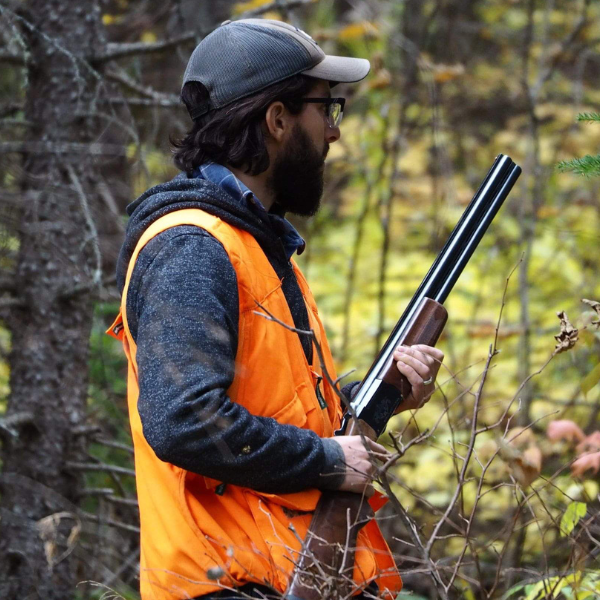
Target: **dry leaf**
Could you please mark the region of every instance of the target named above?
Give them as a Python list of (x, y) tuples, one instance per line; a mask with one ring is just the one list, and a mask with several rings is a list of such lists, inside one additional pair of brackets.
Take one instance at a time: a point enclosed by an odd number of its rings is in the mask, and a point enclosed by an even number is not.
[(433, 75), (435, 82), (442, 83), (453, 80), (459, 77), (465, 73), (465, 69), (464, 65), (460, 64), (451, 65), (441, 64), (436, 64), (433, 68)]
[(542, 461), (542, 454), (540, 449), (536, 446), (531, 445), (526, 450), (522, 452), (513, 446), (507, 443), (503, 440), (499, 440), (499, 454), (502, 459), (508, 466), (512, 475), (519, 485), (524, 488), (530, 485), (539, 475), (541, 471)]
[(587, 299), (582, 299), (582, 302), (586, 304), (592, 308), (596, 313), (598, 315), (599, 319), (591, 322), (591, 326), (592, 324), (596, 329), (600, 329), (600, 302), (595, 301)]
[(531, 427), (514, 427), (508, 430), (504, 438), (505, 442), (516, 448), (522, 448), (531, 445), (535, 442), (535, 435)]
[(560, 332), (558, 335), (554, 336), (557, 341), (554, 352), (556, 354), (566, 351), (574, 347), (575, 344), (578, 340), (578, 330), (570, 322), (565, 311), (561, 311), (556, 313), (560, 321)]
[(572, 463), (571, 468), (573, 476), (582, 476), (587, 471), (591, 469), (596, 474), (600, 469), (600, 452), (594, 452), (596, 453), (585, 454), (581, 456)]
[(577, 424), (570, 420), (556, 420), (549, 423), (547, 430), (547, 436), (549, 440), (555, 442), (565, 440), (571, 442), (579, 441), (580, 442), (585, 439), (585, 434)]
[(540, 448), (532, 445), (526, 449), (523, 453), (523, 457), (526, 464), (530, 467), (534, 469), (537, 473), (536, 477), (540, 474), (542, 467), (542, 453)]
[(352, 23), (341, 29), (338, 33), (338, 39), (341, 41), (349, 41), (364, 38), (376, 38), (379, 34), (379, 29), (375, 23), (367, 21), (362, 21), (360, 22)]
[(386, 69), (382, 67), (371, 79), (369, 83), (369, 88), (373, 90), (374, 89), (382, 89), (389, 86), (392, 80), (390, 72)]
[[(38, 532), (44, 546), (44, 550), (49, 569), (51, 569), (69, 555), (73, 550), (78, 539), (81, 529), (81, 524), (78, 518), (75, 514), (68, 512), (59, 512), (47, 516), (37, 521)], [(61, 554), (57, 555), (57, 542), (59, 537), (63, 537), (59, 530), (60, 523), (64, 519), (72, 519), (74, 522), (66, 542), (66, 548)], [(65, 541), (61, 539), (62, 545), (65, 545)]]

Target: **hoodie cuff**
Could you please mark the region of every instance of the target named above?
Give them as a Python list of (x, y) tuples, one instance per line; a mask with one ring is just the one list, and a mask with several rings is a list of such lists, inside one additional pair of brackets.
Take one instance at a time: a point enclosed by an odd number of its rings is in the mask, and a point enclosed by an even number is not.
[(319, 477), (317, 487), (322, 490), (337, 490), (342, 484), (345, 478), (346, 470), (345, 456), (341, 445), (331, 438), (323, 438), (322, 441), (325, 454), (325, 463)]
[[(347, 400), (351, 401), (354, 397), (358, 391), (361, 381), (353, 381), (343, 386), (341, 390), (342, 393)], [(344, 413), (346, 410), (346, 406), (343, 406)]]

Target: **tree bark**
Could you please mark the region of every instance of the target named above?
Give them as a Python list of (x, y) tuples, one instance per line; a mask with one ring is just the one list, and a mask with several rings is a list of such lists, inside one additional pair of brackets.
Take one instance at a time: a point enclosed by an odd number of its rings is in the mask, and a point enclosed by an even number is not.
[[(65, 469), (66, 462), (80, 460), (84, 442), (73, 431), (85, 421), (88, 378), (88, 350), (93, 304), (92, 296), (101, 279), (102, 270), (98, 238), (93, 219), (98, 203), (92, 182), (99, 180), (100, 170), (117, 157), (94, 155), (84, 149), (92, 142), (109, 147), (106, 122), (89, 114), (105, 97), (107, 85), (85, 60), (91, 48), (100, 50), (105, 44), (98, 3), (75, 0), (31, 0), (20, 5), (22, 12), (14, 20), (20, 27), (30, 51), (24, 119), (32, 123), (28, 139), (33, 149), (23, 152), (22, 203), (15, 285), (18, 302), (5, 322), (12, 336), (10, 391), (6, 416), (29, 415), (3, 442), (3, 461), (0, 536), (0, 597), (7, 600), (40, 598), (62, 600), (74, 597), (77, 578), (72, 550), (77, 543), (78, 520), (75, 507), (82, 477)], [(56, 144), (64, 144), (60, 152), (52, 151)]]

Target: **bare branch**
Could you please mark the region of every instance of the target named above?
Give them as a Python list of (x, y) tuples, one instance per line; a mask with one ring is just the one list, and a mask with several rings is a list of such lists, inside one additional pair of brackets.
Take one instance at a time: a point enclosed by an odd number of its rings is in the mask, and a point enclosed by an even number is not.
[(135, 92), (152, 99), (152, 100), (163, 101), (176, 105), (180, 104), (179, 97), (175, 94), (168, 94), (162, 93), (148, 86), (145, 86), (128, 76), (126, 72), (121, 69), (119, 72), (111, 71), (106, 74), (107, 78), (123, 85)]
[(123, 156), (127, 154), (122, 146), (115, 144), (108, 144), (95, 142), (90, 144), (61, 142), (2, 142), (0, 145), (0, 154), (18, 153), (35, 154), (75, 154), (79, 155), (84, 154), (96, 155)]
[(7, 103), (0, 106), (0, 118), (5, 118), (5, 117), (14, 115), (15, 113), (23, 110), (24, 106), (19, 103), (11, 102), (13, 103)]
[(121, 475), (135, 477), (135, 471), (127, 468), (101, 463), (90, 463), (70, 462), (66, 462), (66, 468), (77, 471), (101, 471)]
[(0, 62), (3, 62), (7, 64), (18, 66), (25, 66), (27, 63), (26, 57), (21, 54), (15, 53), (5, 48), (0, 48)]
[(204, 34), (193, 31), (189, 31), (172, 39), (151, 43), (138, 42), (134, 43), (108, 43), (105, 51), (101, 54), (91, 58), (91, 62), (98, 64), (107, 62), (130, 56), (160, 52), (201, 39)]
[[(111, 43), (107, 44), (106, 49), (103, 53), (90, 59), (92, 63), (97, 64), (115, 60), (126, 57), (160, 52), (193, 42), (197, 43), (210, 32), (200, 31), (188, 31), (170, 40), (163, 40), (152, 43), (145, 43), (141, 42), (133, 43)], [(313, 3), (314, 0), (276, 0), (271, 3), (252, 10), (247, 11), (235, 16), (235, 20), (259, 16), (273, 10), (278, 10), (287, 11), (299, 7)]]
[(126, 523), (121, 522), (110, 519), (105, 519), (97, 515), (85, 512), (81, 512), (80, 515), (83, 519), (111, 527), (135, 533), (140, 533), (140, 528), (136, 526), (130, 525)]
[(92, 441), (111, 448), (122, 450), (131, 454), (134, 454), (134, 450), (131, 446), (110, 440), (102, 439), (104, 438), (96, 438)]
[(11, 438), (18, 438), (18, 428), (24, 425), (33, 423), (34, 419), (34, 415), (30, 412), (18, 412), (0, 419), (0, 437)]
[(108, 104), (115, 105), (122, 104), (132, 106), (156, 107), (163, 108), (182, 107), (181, 101), (177, 98), (177, 100), (166, 98), (134, 98), (128, 97), (126, 98), (110, 98), (107, 102)]

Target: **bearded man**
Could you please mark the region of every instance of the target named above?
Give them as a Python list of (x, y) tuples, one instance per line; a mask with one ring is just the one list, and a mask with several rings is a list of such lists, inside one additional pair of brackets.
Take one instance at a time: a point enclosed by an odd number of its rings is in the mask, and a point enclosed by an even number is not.
[[(149, 190), (127, 208), (130, 218), (118, 268), (118, 282), (123, 292), (121, 312), (110, 332), (122, 339), (129, 362), (128, 393), (141, 521), (141, 593), (144, 600), (263, 597), (284, 592), (322, 489), (368, 493), (374, 467), (369, 455), (385, 455), (385, 449), (372, 441), (366, 449), (359, 436), (333, 437), (343, 410), (338, 396), (324, 377), (324, 367), (335, 380), (334, 364), (312, 294), (292, 255), (304, 251), (304, 241), (284, 216), (286, 212), (309, 217), (317, 211), (323, 189), (324, 162), (330, 145), (339, 139), (344, 99), (332, 97), (330, 88), (338, 82), (357, 82), (367, 75), (370, 63), (363, 59), (326, 56), (311, 37), (294, 27), (277, 21), (251, 19), (225, 23), (200, 43), (191, 56), (183, 79), (182, 98), (194, 123), (187, 136), (175, 143), (174, 159), (182, 174)], [(388, 548), (374, 520), (361, 530), (357, 543), (354, 581), (360, 597), (393, 596), (402, 585)], [(434, 348), (422, 346), (397, 352), (398, 367), (414, 387), (403, 408), (416, 408), (431, 394), (442, 354)], [(297, 330), (312, 330), (323, 352), (323, 366), (310, 338)], [(355, 382), (342, 390), (350, 397)]]

